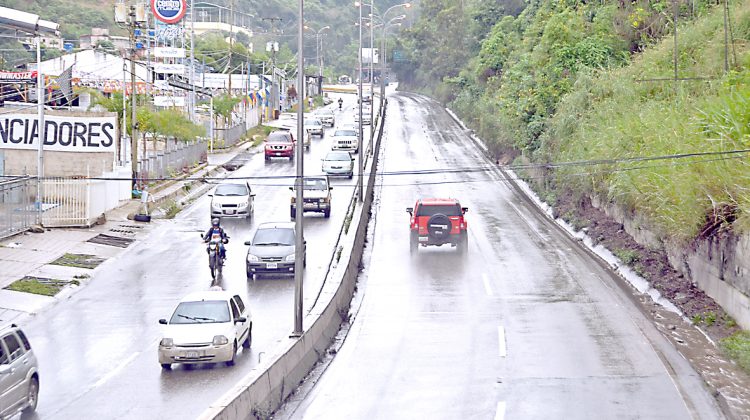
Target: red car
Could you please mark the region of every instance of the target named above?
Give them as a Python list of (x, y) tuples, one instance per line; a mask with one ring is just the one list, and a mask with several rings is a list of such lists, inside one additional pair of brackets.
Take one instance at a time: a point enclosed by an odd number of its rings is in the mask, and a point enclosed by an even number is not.
[(281, 130), (277, 131), (274, 131), (270, 133), (265, 141), (265, 160), (268, 161), (273, 157), (284, 157), (293, 160), (294, 158), (296, 146), (296, 142), (291, 132), (286, 130)]
[(418, 199), (414, 207), (407, 208), (406, 211), (411, 215), (410, 226), (410, 253), (416, 253), (420, 245), (424, 247), (432, 245), (437, 246), (449, 244), (460, 252), (465, 253), (468, 248), (467, 222), (464, 215), (468, 210), (467, 206), (462, 208), (458, 200), (449, 198), (425, 198)]

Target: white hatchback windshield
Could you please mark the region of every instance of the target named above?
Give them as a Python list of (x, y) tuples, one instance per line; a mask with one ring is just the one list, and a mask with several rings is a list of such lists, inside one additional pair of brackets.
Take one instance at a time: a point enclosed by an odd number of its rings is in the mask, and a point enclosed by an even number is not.
[(179, 304), (170, 320), (170, 324), (185, 324), (208, 323), (221, 323), (230, 321), (229, 307), (226, 301), (220, 300), (204, 301), (183, 302)]

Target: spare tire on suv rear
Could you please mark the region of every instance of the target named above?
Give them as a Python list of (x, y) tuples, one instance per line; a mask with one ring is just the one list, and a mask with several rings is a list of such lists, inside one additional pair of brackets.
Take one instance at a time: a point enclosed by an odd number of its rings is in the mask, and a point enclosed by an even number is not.
[(438, 213), (430, 217), (427, 223), (427, 227), (429, 236), (434, 240), (439, 241), (447, 241), (450, 235), (452, 223), (449, 217), (444, 214)]

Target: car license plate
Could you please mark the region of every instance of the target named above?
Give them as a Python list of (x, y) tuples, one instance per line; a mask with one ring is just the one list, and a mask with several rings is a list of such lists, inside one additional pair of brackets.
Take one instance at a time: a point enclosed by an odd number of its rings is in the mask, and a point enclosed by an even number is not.
[(225, 214), (229, 215), (233, 215), (237, 212), (234, 210), (225, 210)]
[(428, 237), (419, 237), (419, 242), (426, 242), (428, 241)]
[(196, 351), (190, 351), (186, 352), (186, 358), (189, 358), (194, 359), (199, 357), (199, 353)]
[(267, 263), (266, 268), (269, 269), (277, 269), (278, 267), (277, 263)]

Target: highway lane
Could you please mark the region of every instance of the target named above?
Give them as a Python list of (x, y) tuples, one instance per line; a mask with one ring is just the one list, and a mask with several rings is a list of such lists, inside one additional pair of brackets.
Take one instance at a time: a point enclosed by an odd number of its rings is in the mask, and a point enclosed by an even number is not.
[[(234, 178), (251, 177), (249, 181), (255, 193), (255, 216), (250, 220), (225, 220), (223, 224), (232, 238), (227, 246), (228, 258), (220, 286), (240, 294), (249, 305), (254, 315), (253, 348), (238, 355), (236, 366), (210, 365), (191, 367), (177, 365), (170, 371), (162, 371), (155, 357), (161, 330), (157, 319), (169, 317), (178, 300), (190, 292), (206, 289), (212, 284), (204, 245), (199, 235), (210, 226), (209, 197), (203, 196), (172, 220), (155, 221), (154, 231), (118, 258), (105, 263), (87, 285), (70, 298), (31, 320), (24, 327), (33, 345), (40, 364), (41, 390), (37, 414), (28, 418), (51, 419), (143, 419), (195, 417), (229, 389), (263, 359), (273, 354), (280, 340), (287, 337), (293, 328), (293, 281), (291, 277), (264, 278), (247, 281), (244, 263), (247, 248), (243, 243), (251, 238), (255, 227), (264, 221), (290, 221), (290, 190), (295, 172), (294, 164), (283, 160), (265, 162), (261, 147), (244, 167), (230, 174)], [(309, 308), (322, 283), (356, 180), (336, 179), (333, 183), (333, 208), (330, 219), (308, 212), (305, 218), (305, 236), (309, 243), (305, 279), (305, 306)], [(320, 160), (330, 147), (330, 128), (323, 139), (314, 138), (311, 150), (305, 153), (306, 174), (320, 174)], [(348, 109), (336, 117), (353, 118), (352, 104), (357, 102), (353, 95), (343, 95)]]
[[(345, 341), (325, 371), (301, 387), (298, 394), (273, 417), (279, 419), (462, 419), (589, 419), (593, 418), (712, 419), (723, 417), (697, 375), (612, 281), (608, 273), (515, 194), (491, 167), (439, 105), (420, 96), (402, 93), (390, 97), (380, 168), (380, 187), (376, 190), (374, 234), (358, 289), (363, 295)], [(420, 248), (417, 255), (409, 256), (409, 217), (405, 210), (419, 197), (456, 197), (468, 208), (469, 252), (464, 257), (448, 247)], [(412, 171), (462, 168), (457, 171), (425, 175)]]

